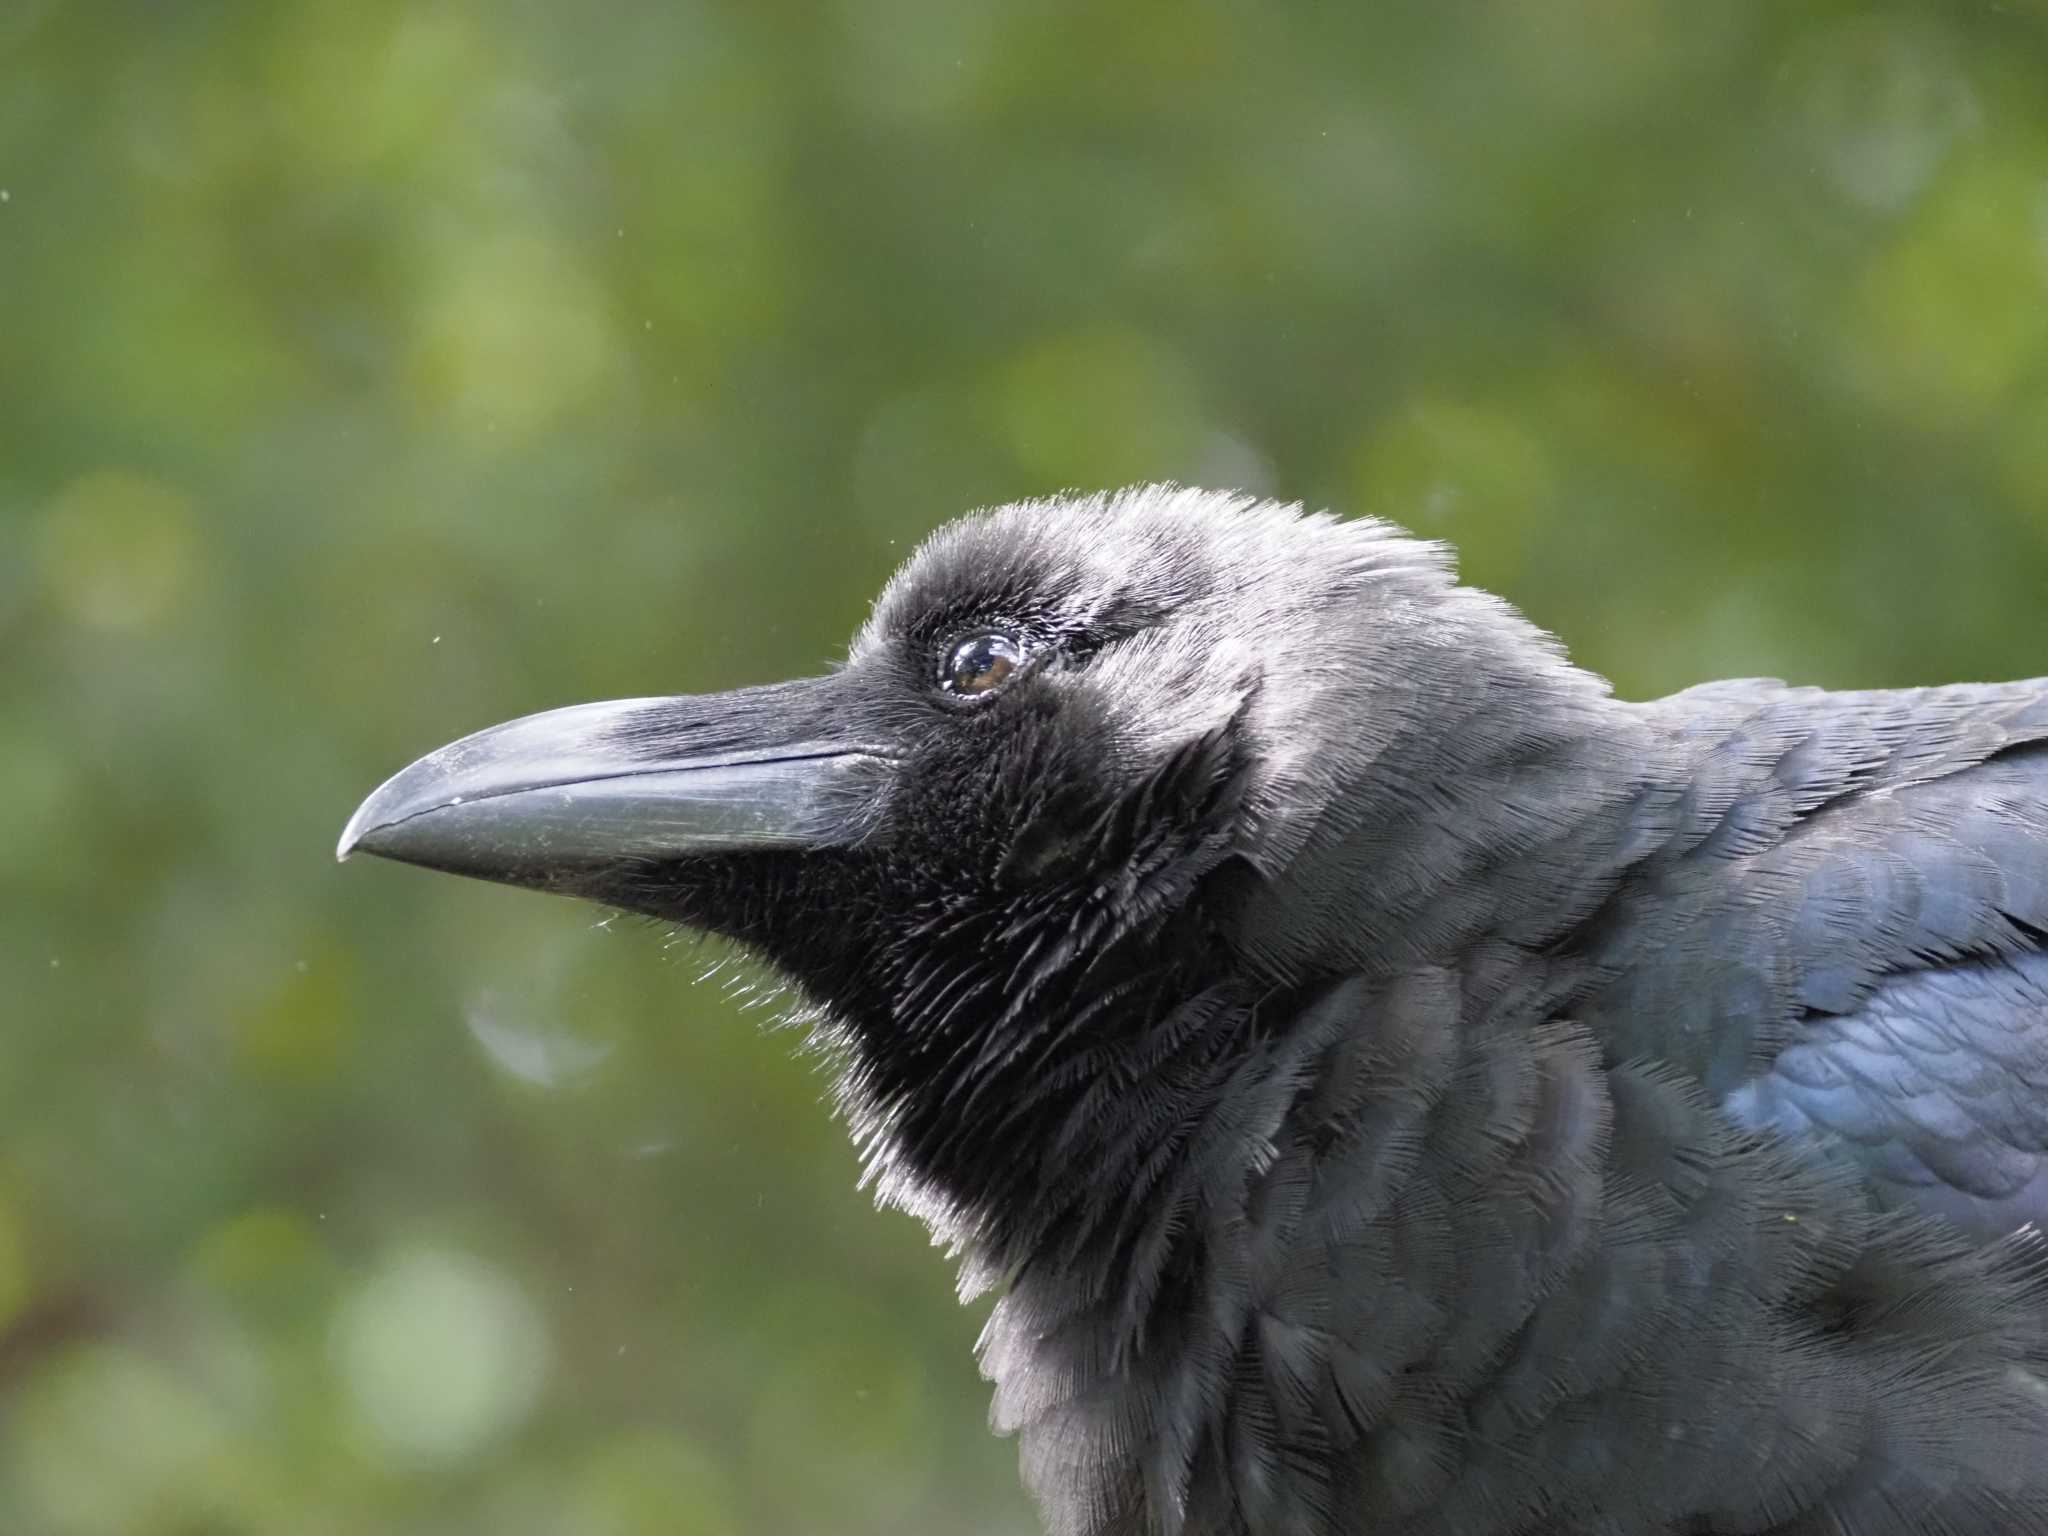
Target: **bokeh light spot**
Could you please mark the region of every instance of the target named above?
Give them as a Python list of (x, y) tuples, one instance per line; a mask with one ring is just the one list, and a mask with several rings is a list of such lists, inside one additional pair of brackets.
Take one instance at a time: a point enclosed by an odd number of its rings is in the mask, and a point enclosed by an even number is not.
[(194, 572), (194, 533), (191, 507), (184, 495), (162, 482), (125, 470), (106, 468), (72, 481), (48, 506), (42, 520), (42, 569), (45, 588), (60, 612), (75, 623), (95, 629), (123, 631), (153, 628), (174, 616), (191, 592)]
[(498, 1268), (475, 1256), (448, 1249), (424, 1247), (398, 1253), (373, 1273), (337, 1310), (332, 1336), (332, 1356), (360, 1423), (374, 1448), (398, 1463), (447, 1462), (469, 1456), (519, 1424), (533, 1406), (548, 1373), (549, 1343), (542, 1318), (516, 1283)]
[(624, 359), (602, 296), (575, 265), (543, 241), (502, 236), (466, 244), (428, 301), (411, 347), (407, 372), (414, 404), (421, 417), (474, 434), (498, 435), (510, 443), (574, 407), (585, 404)]
[(1974, 90), (1942, 33), (1906, 16), (1863, 16), (1821, 31), (1809, 38), (1786, 67), (1783, 86), (1792, 100), (1804, 143), (1835, 188), (1850, 200), (1876, 210), (1898, 210), (1927, 185), (1957, 143), (1978, 125), (1980, 114)]
[(203, 1502), (206, 1465), (224, 1447), (225, 1427), (212, 1407), (164, 1366), (131, 1349), (93, 1344), (63, 1352), (27, 1386), (5, 1420), (5, 1484), (12, 1482), (39, 1519), (34, 1529), (55, 1533), (89, 1533), (169, 1530), (176, 1510)]

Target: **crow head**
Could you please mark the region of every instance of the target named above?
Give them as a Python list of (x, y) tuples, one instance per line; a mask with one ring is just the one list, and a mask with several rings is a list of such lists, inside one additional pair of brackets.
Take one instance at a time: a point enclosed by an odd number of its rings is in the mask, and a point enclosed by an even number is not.
[[(1153, 486), (1109, 496), (1024, 503), (969, 517), (937, 533), (890, 583), (843, 666), (820, 678), (720, 694), (580, 706), (529, 717), (464, 738), (403, 770), (358, 809), (339, 848), (582, 897), (740, 940), (797, 982), (844, 1053), (846, 1098), (886, 1188), (943, 1225), (986, 1224), (1007, 1180), (1045, 1187), (1036, 1152), (1193, 998), (1286, 984), (1318, 964), (1301, 925), (1258, 919), (1295, 883), (1351, 879), (1362, 846), (1392, 893), (1410, 890), (1397, 828), (1466, 772), (1502, 756), (1531, 699), (1598, 694), (1504, 605), (1453, 583), (1443, 551), (1372, 522), (1347, 523), (1241, 497)], [(1239, 1034), (1257, 1027), (1249, 1007), (1217, 1004)]]

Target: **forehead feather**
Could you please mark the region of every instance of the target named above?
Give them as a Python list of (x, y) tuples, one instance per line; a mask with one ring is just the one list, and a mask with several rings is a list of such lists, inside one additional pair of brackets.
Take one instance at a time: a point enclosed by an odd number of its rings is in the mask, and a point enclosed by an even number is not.
[(1237, 494), (1149, 484), (1112, 493), (1030, 500), (969, 514), (934, 533), (888, 584), (855, 646), (857, 653), (899, 635), (916, 633), (937, 616), (1032, 612), (1080, 627), (1110, 612), (1134, 612), (1150, 622), (1195, 606), (1227, 605), (1239, 617), (1312, 608), (1381, 581), (1446, 588), (1452, 580), (1449, 554), (1440, 546), (1406, 537), (1382, 522), (1347, 521)]

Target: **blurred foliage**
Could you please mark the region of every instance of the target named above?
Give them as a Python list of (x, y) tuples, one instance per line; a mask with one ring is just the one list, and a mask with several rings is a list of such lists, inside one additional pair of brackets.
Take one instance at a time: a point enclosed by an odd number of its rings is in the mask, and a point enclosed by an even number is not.
[(917, 535), (965, 505), (1149, 476), (1238, 486), (1384, 516), (1459, 542), (1471, 577), (1512, 597), (1635, 696), (1730, 672), (1866, 687), (2048, 671), (2048, 15), (2037, 5), (1569, 0), (1428, 7), (867, 0), (822, 4), (7, 0), (0, 22), (0, 1531), (30, 1533), (1027, 1532), (1010, 1446), (991, 1439), (948, 1269), (906, 1218), (869, 1211), (815, 1066), (749, 1026), (747, 970), (692, 987), (720, 956), (562, 903), (328, 858), (344, 815), (383, 773), (455, 732), (584, 697), (707, 689), (816, 669)]

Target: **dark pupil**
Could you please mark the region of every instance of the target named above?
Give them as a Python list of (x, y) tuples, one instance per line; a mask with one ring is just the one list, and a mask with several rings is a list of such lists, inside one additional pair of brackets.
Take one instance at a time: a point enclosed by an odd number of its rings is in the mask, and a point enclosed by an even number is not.
[(991, 634), (965, 642), (955, 649), (948, 667), (946, 682), (952, 691), (964, 694), (977, 694), (991, 690), (1005, 681), (1014, 669), (1020, 657), (1019, 647), (1008, 636)]

